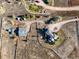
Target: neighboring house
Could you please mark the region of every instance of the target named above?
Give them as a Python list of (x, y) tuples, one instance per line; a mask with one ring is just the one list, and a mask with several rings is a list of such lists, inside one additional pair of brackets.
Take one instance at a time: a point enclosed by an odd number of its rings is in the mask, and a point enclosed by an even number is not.
[(9, 37), (12, 38), (14, 37), (14, 33), (17, 34), (15, 35), (20, 37), (23, 36), (27, 36), (28, 32), (25, 28), (21, 28), (17, 27), (15, 30), (12, 28), (11, 28), (5, 30), (9, 33)]
[(27, 36), (28, 32), (25, 28), (21, 28), (17, 27), (14, 32), (15, 32), (16, 35), (21, 37), (22, 36)]

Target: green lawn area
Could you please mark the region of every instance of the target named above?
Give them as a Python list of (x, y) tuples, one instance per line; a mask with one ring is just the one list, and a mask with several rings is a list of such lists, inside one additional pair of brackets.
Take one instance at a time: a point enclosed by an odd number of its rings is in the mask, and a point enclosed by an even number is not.
[(59, 37), (55, 43), (55, 46), (59, 46), (63, 43), (65, 39), (64, 32), (61, 30), (57, 33)]
[(63, 42), (65, 40), (61, 39), (59, 39), (55, 42), (55, 46), (60, 46)]

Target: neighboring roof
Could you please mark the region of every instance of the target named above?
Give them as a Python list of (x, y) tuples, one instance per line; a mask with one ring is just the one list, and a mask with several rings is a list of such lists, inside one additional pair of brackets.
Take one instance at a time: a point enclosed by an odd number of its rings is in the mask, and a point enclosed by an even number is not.
[(27, 36), (28, 32), (25, 28), (21, 28), (17, 27), (15, 31), (13, 32), (15, 32), (17, 36)]
[(26, 36), (28, 32), (27, 32), (25, 28), (19, 28), (19, 36)]

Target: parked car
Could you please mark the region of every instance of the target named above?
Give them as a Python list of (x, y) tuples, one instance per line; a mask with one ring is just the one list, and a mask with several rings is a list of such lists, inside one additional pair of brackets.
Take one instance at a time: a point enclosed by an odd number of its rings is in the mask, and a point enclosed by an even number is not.
[(23, 16), (18, 16), (17, 15), (16, 20), (21, 21), (25, 20), (24, 19)]

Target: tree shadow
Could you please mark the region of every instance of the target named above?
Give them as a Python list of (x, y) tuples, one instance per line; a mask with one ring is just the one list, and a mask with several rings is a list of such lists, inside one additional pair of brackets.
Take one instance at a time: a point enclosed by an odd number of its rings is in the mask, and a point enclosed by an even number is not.
[(45, 33), (44, 28), (40, 29), (42, 28), (37, 28), (37, 33), (40, 33), (38, 34), (42, 36), (42, 39), (45, 39)]
[(50, 42), (49, 43), (49, 38), (50, 38), (48, 34), (47, 36), (45, 32), (47, 31), (43, 28), (42, 29), (38, 28), (37, 28), (37, 33), (40, 33), (38, 34), (42, 36), (42, 40), (44, 40), (44, 42), (50, 44), (51, 45), (56, 43), (52, 41)]

